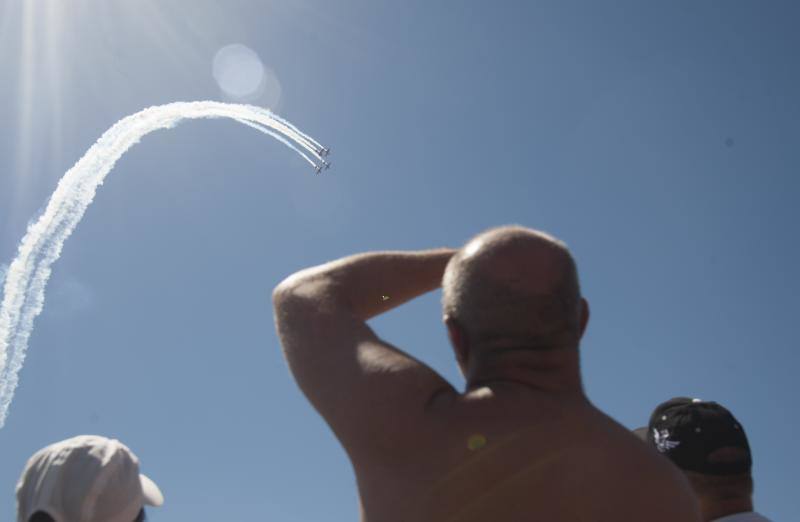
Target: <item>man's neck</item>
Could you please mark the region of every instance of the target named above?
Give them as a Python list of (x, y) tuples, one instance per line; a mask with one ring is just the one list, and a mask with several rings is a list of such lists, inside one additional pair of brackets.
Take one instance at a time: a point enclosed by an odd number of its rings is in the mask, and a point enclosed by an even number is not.
[(550, 394), (584, 395), (580, 374), (578, 349), (564, 349), (542, 350), (530, 349), (523, 346), (501, 346), (488, 349), (476, 364), (472, 365), (467, 376), (467, 391), (493, 384), (511, 387), (524, 387), (534, 391)]
[(708, 500), (701, 497), (700, 500), (701, 511), (704, 521), (709, 522), (723, 517), (740, 513), (753, 511), (753, 504), (751, 498), (739, 498), (724, 500)]

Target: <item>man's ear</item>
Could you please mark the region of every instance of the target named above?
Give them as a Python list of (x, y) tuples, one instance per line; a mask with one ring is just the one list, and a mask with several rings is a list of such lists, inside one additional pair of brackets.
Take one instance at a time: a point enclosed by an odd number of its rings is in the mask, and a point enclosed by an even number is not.
[(446, 314), (445, 313), (443, 320), (447, 329), (449, 339), (455, 353), (457, 361), (463, 372), (467, 370), (467, 357), (468, 353), (466, 340), (464, 330), (456, 319)]
[(579, 338), (582, 338), (587, 326), (589, 319), (590, 315), (590, 311), (588, 302), (583, 298), (581, 298), (581, 302), (580, 319), (580, 334)]

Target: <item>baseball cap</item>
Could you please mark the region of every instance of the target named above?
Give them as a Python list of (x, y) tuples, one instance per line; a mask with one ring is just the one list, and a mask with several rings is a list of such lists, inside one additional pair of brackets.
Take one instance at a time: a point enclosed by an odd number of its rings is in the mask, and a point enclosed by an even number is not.
[(128, 447), (117, 440), (98, 436), (82, 435), (52, 444), (38, 451), (29, 459), (16, 487), (17, 501), (17, 522), (26, 522), (36, 511), (45, 511), (58, 522), (132, 522), (144, 505), (159, 506), (163, 503), (163, 496), (157, 485), (144, 475), (139, 473), (139, 460)]
[(648, 426), (636, 429), (634, 433), (654, 447), (682, 469), (710, 475), (727, 475), (744, 473), (751, 470), (752, 460), (750, 449), (744, 429), (734, 416), (726, 408), (715, 402), (685, 397), (676, 397), (665, 402), (656, 407), (651, 416)]

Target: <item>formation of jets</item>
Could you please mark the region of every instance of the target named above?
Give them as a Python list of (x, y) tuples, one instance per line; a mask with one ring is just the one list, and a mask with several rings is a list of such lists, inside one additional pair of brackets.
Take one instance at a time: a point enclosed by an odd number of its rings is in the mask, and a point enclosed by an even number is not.
[(315, 169), (317, 175), (318, 174), (324, 169), (326, 170), (330, 167), (330, 163), (323, 160), (321, 165), (317, 165)]
[(330, 148), (321, 147), (314, 149), (316, 154), (320, 160), (321, 164), (315, 166), (316, 174), (320, 174), (321, 171), (329, 169), (331, 164), (323, 159), (321, 158), (327, 157), (330, 153)]

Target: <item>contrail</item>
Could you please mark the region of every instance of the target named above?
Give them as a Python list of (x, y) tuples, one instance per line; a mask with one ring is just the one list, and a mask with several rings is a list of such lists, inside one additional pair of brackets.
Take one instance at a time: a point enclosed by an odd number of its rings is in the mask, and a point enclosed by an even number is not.
[(255, 129), (276, 139), (293, 150), (301, 156), (311, 165), (316, 168), (317, 164), (288, 140), (281, 135), (258, 123), (238, 118), (235, 120), (242, 124)]
[(94, 197), (97, 190), (118, 159), (144, 136), (155, 130), (172, 127), (184, 119), (215, 118), (230, 118), (257, 129), (276, 138), (299, 154), (311, 164), (317, 166), (295, 143), (321, 160), (318, 151), (323, 147), (292, 125), (265, 109), (254, 106), (207, 101), (195, 102), (179, 102), (148, 108), (120, 120), (107, 130), (61, 179), (41, 216), (29, 226), (19, 246), (17, 255), (7, 267), (3, 265), (5, 281), (0, 276), (0, 284), (3, 288), (3, 298), (0, 304), (0, 429), (4, 426), (10, 404), (18, 383), (18, 374), (23, 364), (34, 320), (43, 309), (46, 285), (51, 272), (51, 266), (59, 257), (65, 242), (77, 226)]
[[(319, 158), (319, 154), (315, 151), (326, 149), (321, 144), (309, 136), (303, 135), (304, 138), (307, 142), (314, 150)], [(299, 130), (294, 125), (280, 117), (276, 115), (272, 114), (272, 117), (286, 127), (292, 131), (301, 134)], [(256, 109), (262, 112), (269, 112), (268, 109), (259, 107)]]

